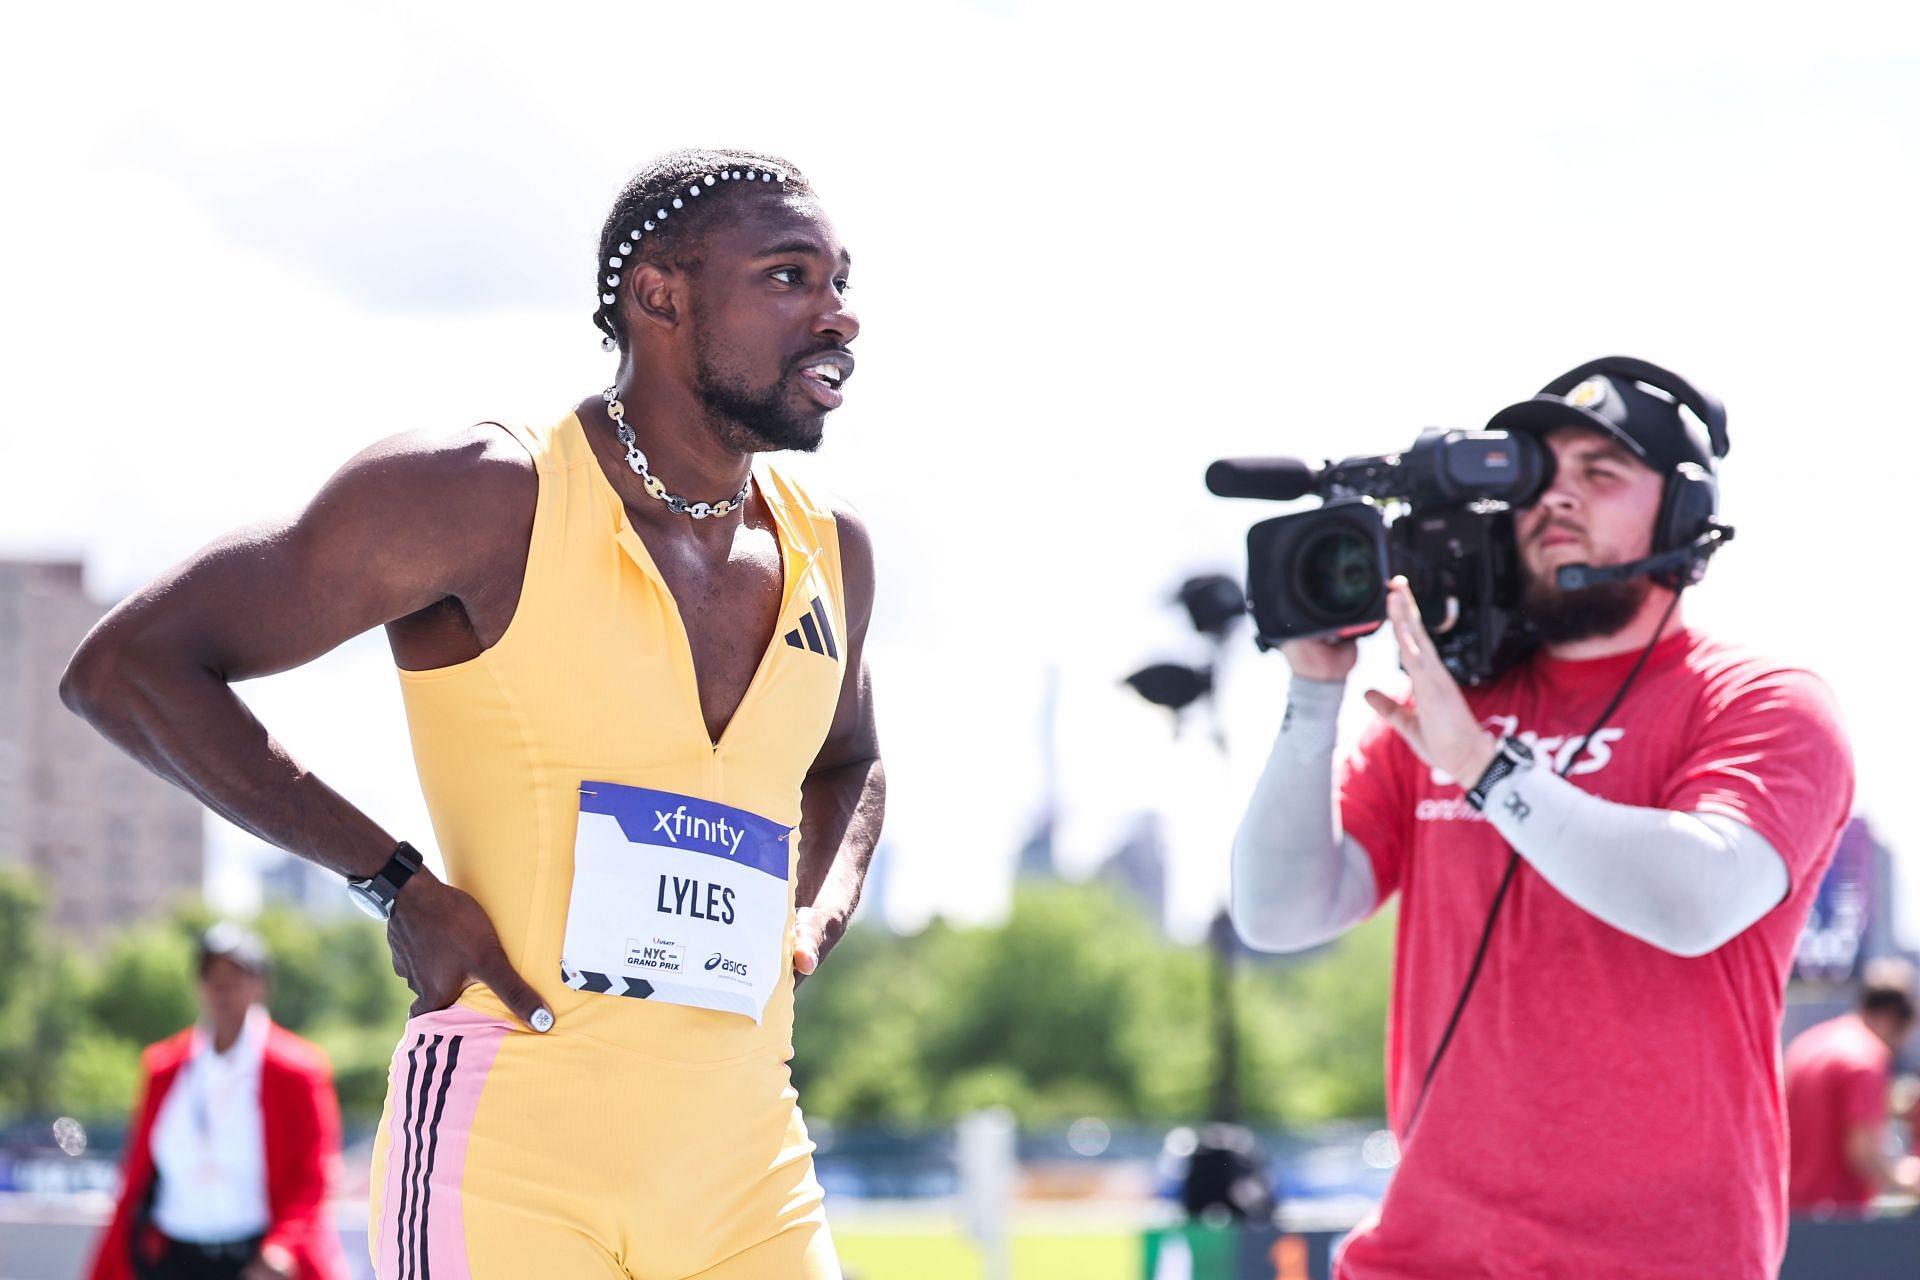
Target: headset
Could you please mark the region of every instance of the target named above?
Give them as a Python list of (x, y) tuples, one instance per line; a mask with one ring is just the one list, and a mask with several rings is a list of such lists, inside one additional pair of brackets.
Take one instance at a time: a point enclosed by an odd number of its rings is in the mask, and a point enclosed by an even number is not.
[(1539, 393), (1563, 398), (1577, 386), (1596, 374), (1651, 388), (1692, 413), (1706, 436), (1676, 412), (1684, 436), (1681, 452), (1693, 454), (1667, 471), (1648, 557), (1615, 566), (1566, 565), (1556, 572), (1556, 584), (1565, 591), (1646, 575), (1660, 585), (1678, 591), (1703, 579), (1710, 556), (1733, 537), (1733, 528), (1718, 521), (1718, 488), (1713, 464), (1730, 450), (1723, 403), (1672, 371), (1634, 357), (1608, 356), (1587, 362), (1553, 379)]

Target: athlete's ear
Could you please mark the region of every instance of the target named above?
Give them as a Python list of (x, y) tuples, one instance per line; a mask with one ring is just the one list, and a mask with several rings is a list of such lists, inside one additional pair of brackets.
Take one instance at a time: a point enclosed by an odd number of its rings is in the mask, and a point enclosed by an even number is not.
[(628, 288), (635, 308), (643, 323), (666, 329), (676, 328), (684, 312), (686, 275), (675, 267), (650, 263), (640, 263), (629, 272)]

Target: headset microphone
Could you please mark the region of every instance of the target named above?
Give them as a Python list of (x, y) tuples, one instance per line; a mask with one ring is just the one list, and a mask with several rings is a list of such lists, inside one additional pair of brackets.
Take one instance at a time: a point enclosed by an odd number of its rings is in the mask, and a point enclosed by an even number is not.
[(1574, 564), (1562, 566), (1555, 573), (1555, 584), (1562, 591), (1575, 591), (1625, 580), (1644, 574), (1660, 574), (1684, 568), (1692, 560), (1704, 567), (1705, 560), (1720, 546), (1733, 538), (1733, 527), (1717, 523), (1687, 546), (1622, 564), (1609, 566)]

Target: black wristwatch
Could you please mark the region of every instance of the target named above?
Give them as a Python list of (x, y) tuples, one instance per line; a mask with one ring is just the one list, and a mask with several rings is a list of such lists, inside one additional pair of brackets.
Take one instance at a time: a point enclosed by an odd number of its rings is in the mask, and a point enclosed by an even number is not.
[(384, 921), (391, 917), (395, 900), (402, 887), (424, 865), (421, 856), (411, 845), (403, 841), (397, 847), (385, 865), (370, 879), (347, 881), (349, 894), (355, 904), (374, 918)]
[(1526, 744), (1510, 734), (1499, 741), (1499, 752), (1476, 783), (1466, 792), (1466, 799), (1475, 811), (1483, 810), (1488, 794), (1495, 785), (1511, 774), (1523, 769), (1531, 768), (1534, 762), (1534, 754)]

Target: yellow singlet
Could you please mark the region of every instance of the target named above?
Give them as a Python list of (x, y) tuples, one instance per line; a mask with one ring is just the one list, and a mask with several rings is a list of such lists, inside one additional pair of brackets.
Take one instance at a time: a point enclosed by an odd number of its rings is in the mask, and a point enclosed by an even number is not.
[(827, 734), (844, 680), (846, 623), (835, 517), (762, 458), (753, 466), (755, 492), (773, 513), (785, 576), (779, 620), (752, 682), (718, 743), (709, 740), (680, 611), (592, 451), (577, 416), (544, 428), (509, 427), (535, 460), (539, 494), (520, 599), (506, 634), (479, 657), (444, 669), (399, 672), (420, 776), (449, 882), (473, 894), (493, 922), (508, 957), (556, 1015), (549, 1034), (528, 1033), (486, 987), (471, 987), (453, 1008), (412, 1020), (397, 1050), (375, 1160), (371, 1249), (380, 1277), (576, 1275), (666, 1280), (838, 1275), (804, 1128), (788, 1078), (792, 1019), (792, 891), (803, 780)]

